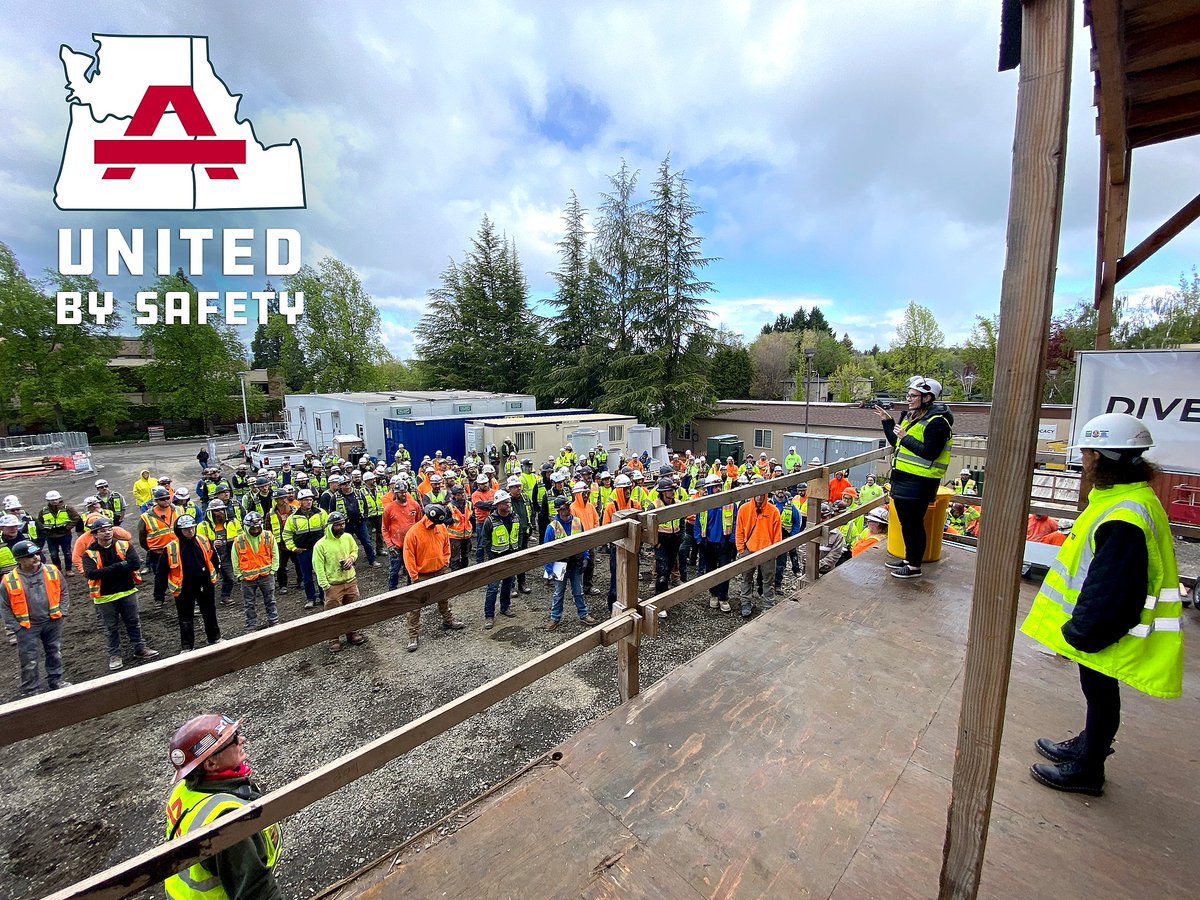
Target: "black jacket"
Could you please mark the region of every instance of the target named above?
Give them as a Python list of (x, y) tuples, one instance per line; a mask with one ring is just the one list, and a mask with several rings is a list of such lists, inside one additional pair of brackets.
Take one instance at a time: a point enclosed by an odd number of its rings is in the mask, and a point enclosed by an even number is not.
[[(937, 459), (952, 436), (953, 414), (945, 403), (935, 402), (929, 407), (928, 416), (942, 416), (928, 422), (924, 431), (924, 442), (906, 434), (901, 442), (902, 446), (925, 459)], [(928, 503), (934, 500), (941, 483), (940, 478), (928, 478), (907, 473), (893, 468), (890, 476), (891, 486), (890, 493), (893, 498), (901, 500), (922, 500)], [(897, 442), (895, 421), (890, 418), (882, 420), (883, 431), (890, 445), (895, 447)], [(902, 416), (901, 422), (908, 421), (908, 411)]]
[[(1098, 652), (1115, 643), (1132, 628), (1139, 624), (1147, 589), (1148, 553), (1144, 534), (1138, 527), (1128, 522), (1110, 521), (1100, 525), (1095, 532), (1096, 552), (1074, 608), (1072, 618), (1062, 626), (1063, 638), (1075, 649), (1088, 653)], [(1067, 540), (1082, 539), (1072, 534)]]
[[(83, 555), (83, 568), (88, 581), (100, 579), (100, 595), (105, 596), (136, 589), (133, 575), (139, 570), (141, 562), (134, 546), (131, 542), (126, 550), (124, 561), (120, 559), (116, 551), (118, 541), (114, 540), (108, 548), (101, 548), (98, 543), (93, 543)], [(93, 552), (98, 552), (100, 560), (99, 566), (92, 558)]]

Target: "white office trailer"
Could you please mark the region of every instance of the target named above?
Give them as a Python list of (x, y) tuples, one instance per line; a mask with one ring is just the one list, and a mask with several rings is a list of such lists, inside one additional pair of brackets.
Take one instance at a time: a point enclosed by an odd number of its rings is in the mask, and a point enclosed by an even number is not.
[(484, 453), (490, 445), (501, 446), (506, 439), (515, 442), (519, 458), (531, 457), (538, 465), (547, 460), (552, 460), (569, 441), (578, 454), (602, 444), (610, 454), (627, 449), (630, 431), (640, 427), (634, 417), (579, 410), (542, 410), (531, 415), (471, 420), (465, 423), (465, 447)]
[(285, 396), (284, 411), (290, 438), (305, 442), (316, 451), (331, 445), (336, 435), (356, 435), (362, 438), (368, 454), (383, 458), (386, 452), (385, 419), (397, 423), (423, 423), (427, 421), (464, 420), (482, 415), (492, 416), (519, 415), (536, 411), (536, 398), (526, 394), (504, 394), (476, 391), (393, 391), (389, 392), (362, 392), (291, 394)]

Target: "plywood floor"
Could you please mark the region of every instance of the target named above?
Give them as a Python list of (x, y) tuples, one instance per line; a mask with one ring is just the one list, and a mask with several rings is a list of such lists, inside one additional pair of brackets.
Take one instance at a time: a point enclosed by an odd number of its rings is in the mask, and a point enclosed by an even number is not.
[[(888, 578), (880, 556), (862, 556), (751, 623), (560, 747), (558, 751), (442, 828), (423, 835), (334, 893), (340, 897), (520, 898), (635, 897), (926, 898), (936, 896), (954, 753), (974, 554), (947, 545), (942, 560), (915, 584)], [(1122, 898), (1194, 897), (1200, 877), (1200, 627), (1200, 615), (1187, 609), (1188, 655), (1184, 699), (1162, 702), (1123, 688), (1123, 724), (1103, 799), (1058, 794), (1034, 783), (1027, 774), (1037, 736), (1066, 737), (1082, 728), (1083, 706), (1074, 665), (1044, 653), (1018, 634), (981, 895), (989, 897)], [(1035, 591), (1028, 585), (1022, 590), (1022, 615)]]

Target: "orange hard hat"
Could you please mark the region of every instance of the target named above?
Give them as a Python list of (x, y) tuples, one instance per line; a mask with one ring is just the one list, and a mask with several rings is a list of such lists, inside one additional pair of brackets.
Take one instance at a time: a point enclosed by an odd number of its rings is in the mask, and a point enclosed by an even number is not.
[(184, 778), (210, 757), (229, 746), (236, 735), (240, 722), (219, 714), (208, 714), (194, 717), (179, 728), (171, 740), (169, 758), (176, 771), (175, 782)]

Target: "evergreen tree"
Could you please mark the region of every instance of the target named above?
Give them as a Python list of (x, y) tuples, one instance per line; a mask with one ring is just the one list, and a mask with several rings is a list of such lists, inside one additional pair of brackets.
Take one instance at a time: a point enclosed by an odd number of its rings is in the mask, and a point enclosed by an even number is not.
[(696, 233), (693, 220), (702, 212), (689, 198), (686, 177), (669, 169), (669, 156), (660, 166), (649, 207), (642, 215), (640, 275), (629, 319), (635, 333), (624, 344), (635, 349), (631, 354), (619, 344), (605, 381), (606, 397), (602, 407), (612, 411), (631, 410), (645, 421), (659, 424), (674, 432), (711, 407), (711, 387), (706, 374), (714, 329), (708, 323), (705, 295), (712, 291), (712, 283), (699, 279), (698, 272), (712, 261), (701, 253), (702, 238)]
[[(250, 345), (251, 355), (251, 367), (257, 369), (275, 368), (280, 365), (284, 338), (283, 331), (277, 328), (271, 329), (272, 317), (280, 317), (278, 297), (272, 297), (268, 302), (268, 311), (267, 322), (261, 322), (257, 325)], [(268, 281), (264, 290), (270, 293), (275, 293), (272, 284)]]
[(602, 392), (602, 382), (610, 351), (606, 322), (608, 310), (603, 288), (603, 269), (588, 253), (588, 233), (584, 222), (585, 212), (572, 190), (564, 212), (565, 234), (559, 242), (560, 268), (552, 274), (557, 284), (555, 296), (548, 302), (558, 311), (550, 320), (551, 348), (538, 379), (539, 393), (553, 404), (577, 407), (592, 407)]
[(537, 320), (528, 307), (528, 289), (515, 246), (510, 246), (486, 216), (461, 266), (451, 260), (441, 276), (441, 284), (429, 291), (429, 310), (416, 329), (418, 357), (432, 387), (440, 389), (462, 389), (527, 392), (537, 369), (540, 346)]
[(642, 288), (642, 259), (645, 225), (644, 205), (635, 199), (638, 172), (631, 172), (623, 159), (620, 170), (609, 177), (612, 193), (602, 194), (593, 251), (604, 277), (604, 290), (611, 313), (611, 324), (616, 352), (623, 353), (630, 352), (639, 336), (634, 332), (633, 323)]
[(749, 397), (754, 375), (754, 371), (750, 352), (746, 347), (720, 346), (714, 353), (709, 373), (709, 377), (715, 399), (743, 399)]

